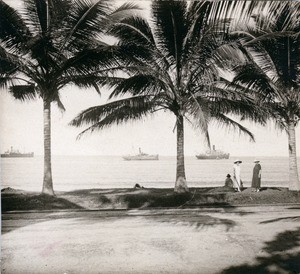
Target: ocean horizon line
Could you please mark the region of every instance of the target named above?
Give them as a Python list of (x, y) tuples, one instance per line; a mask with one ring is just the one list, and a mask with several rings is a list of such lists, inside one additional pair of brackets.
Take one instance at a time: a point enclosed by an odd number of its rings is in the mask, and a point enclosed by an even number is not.
[[(121, 154), (117, 155), (113, 154), (52, 154), (52, 156), (84, 156), (111, 157), (122, 157), (128, 155), (132, 155), (130, 154)], [(277, 158), (287, 158), (290, 156), (286, 155), (284, 156), (282, 155), (232, 155), (228, 160), (237, 158), (241, 157), (248, 158), (272, 158), (276, 157)], [(157, 154), (161, 157), (176, 157), (176, 155), (173, 155)], [(189, 155), (185, 155), (185, 157), (195, 157), (197, 154), (190, 155), (189, 153)], [(45, 156), (42, 154), (34, 154), (34, 156)], [(300, 158), (300, 155), (299, 157), (296, 158)]]

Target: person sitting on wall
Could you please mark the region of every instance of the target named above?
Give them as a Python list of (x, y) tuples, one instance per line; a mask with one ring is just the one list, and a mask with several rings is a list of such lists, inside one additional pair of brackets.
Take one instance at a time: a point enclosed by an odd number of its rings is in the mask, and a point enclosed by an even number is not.
[(134, 187), (134, 189), (143, 189), (144, 187), (140, 185), (137, 183), (136, 183)]
[(233, 188), (233, 182), (231, 178), (231, 175), (229, 174), (227, 174), (225, 182), (225, 187)]

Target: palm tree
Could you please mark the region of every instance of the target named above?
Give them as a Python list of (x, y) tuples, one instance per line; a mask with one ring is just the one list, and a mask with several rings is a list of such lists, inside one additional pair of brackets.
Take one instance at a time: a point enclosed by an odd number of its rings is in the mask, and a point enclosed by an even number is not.
[(0, 0), (0, 87), (9, 89), (15, 98), (22, 100), (33, 99), (39, 96), (43, 101), (44, 125), (44, 176), (42, 193), (54, 196), (51, 166), (51, 103), (56, 103), (60, 109), (65, 110), (60, 98), (60, 90), (69, 84), (81, 87), (94, 87), (100, 93), (97, 83), (100, 76), (98, 72), (100, 67), (105, 66), (113, 51), (112, 47), (99, 40), (100, 36), (110, 24), (124, 18), (125, 12), (130, 10), (133, 6), (126, 4), (115, 10), (108, 6), (109, 0), (96, 1), (84, 0), (24, 0), (24, 10), (19, 12)]
[(274, 1), (267, 3), (257, 3), (256, 9), (250, 20), (245, 27), (239, 31), (233, 32), (240, 36), (244, 53), (248, 61), (242, 65), (235, 68), (236, 75), (233, 82), (243, 86), (257, 96), (258, 103), (263, 107), (269, 109), (269, 113), (281, 130), (285, 130), (288, 136), (289, 166), (289, 189), (294, 190), (300, 190), (300, 185), (297, 164), (295, 127), (299, 124), (300, 114), (300, 23), (299, 17), (300, 11), (300, 2), (292, 1)]
[[(139, 120), (160, 110), (168, 111), (174, 115), (176, 119), (175, 125), (177, 132), (177, 158), (175, 192), (188, 192), (184, 161), (184, 121), (186, 120), (202, 130), (209, 144), (208, 124), (214, 120), (223, 125), (232, 126), (249, 135), (253, 140), (253, 135), (244, 127), (230, 118), (228, 114), (244, 115), (244, 118), (257, 118), (255, 107), (249, 98), (232, 90), (225, 90), (221, 88), (211, 88), (210, 83), (217, 80), (218, 74), (217, 65), (225, 52), (223, 32), (212, 32), (213, 28), (209, 15), (215, 3), (204, 1), (194, 1), (188, 6), (186, 1), (167, 1), (152, 1), (152, 23), (140, 17), (130, 17), (115, 25), (109, 32), (118, 38), (119, 51), (115, 52), (115, 58), (119, 65), (110, 67), (107, 71), (107, 79), (101, 83), (113, 88), (110, 98), (111, 102), (82, 111), (70, 124), (77, 127), (85, 124), (90, 125), (79, 136), (87, 132), (92, 132), (116, 124), (124, 123), (130, 120)], [(120, 99), (116, 98), (126, 96)]]

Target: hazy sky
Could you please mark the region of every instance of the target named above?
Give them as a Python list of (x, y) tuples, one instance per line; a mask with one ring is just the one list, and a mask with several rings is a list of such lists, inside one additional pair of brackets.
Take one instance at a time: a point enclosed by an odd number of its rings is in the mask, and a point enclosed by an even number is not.
[[(140, 146), (144, 152), (163, 155), (176, 155), (176, 135), (173, 131), (175, 120), (172, 114), (161, 112), (143, 121), (131, 123), (86, 135), (79, 140), (75, 138), (84, 128), (74, 128), (67, 125), (80, 111), (92, 106), (105, 103), (109, 91), (103, 89), (101, 98), (94, 90), (81, 90), (75, 87), (69, 87), (61, 91), (63, 102), (66, 108), (66, 113), (61, 113), (54, 104), (52, 110), (52, 154), (57, 155), (81, 155), (85, 154), (92, 155), (120, 155), (137, 152)], [(0, 151), (3, 152), (12, 146), (22, 151), (32, 151), (38, 154), (43, 154), (43, 107), (41, 99), (34, 101), (23, 103), (16, 100), (4, 90), (0, 90)], [(274, 129), (271, 123), (266, 127), (262, 127), (249, 122), (242, 123), (255, 134), (256, 143), (249, 142), (249, 138), (243, 135), (239, 136), (238, 132), (229, 131), (212, 125), (210, 129), (211, 141), (218, 148), (237, 156), (288, 156), (287, 134)], [(185, 132), (185, 154), (192, 156), (206, 149), (201, 133), (197, 132), (186, 123)], [(297, 139), (297, 152), (300, 156), (300, 127), (296, 129)], [(13, 0), (6, 0), (8, 4), (18, 5), (19, 1)], [(147, 6), (144, 1), (143, 5)]]

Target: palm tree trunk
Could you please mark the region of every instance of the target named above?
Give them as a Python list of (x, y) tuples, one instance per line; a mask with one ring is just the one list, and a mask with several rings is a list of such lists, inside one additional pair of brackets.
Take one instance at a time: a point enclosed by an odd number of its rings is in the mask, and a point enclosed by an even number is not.
[(189, 191), (187, 185), (185, 173), (184, 156), (184, 123), (183, 116), (179, 115), (178, 117), (177, 115), (177, 161), (176, 176), (176, 180), (175, 187), (174, 191), (178, 193), (188, 192)]
[(299, 191), (300, 189), (300, 185), (297, 166), (296, 146), (296, 138), (294, 121), (292, 121), (288, 123), (288, 132), (289, 152), (289, 189)]
[(51, 102), (50, 102), (46, 99), (44, 99), (44, 152), (44, 173), (43, 186), (42, 193), (45, 194), (54, 196), (53, 184), (52, 180), (51, 159)]

